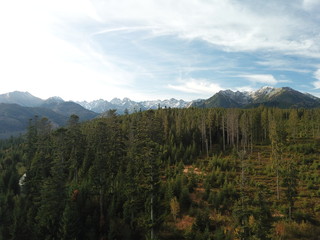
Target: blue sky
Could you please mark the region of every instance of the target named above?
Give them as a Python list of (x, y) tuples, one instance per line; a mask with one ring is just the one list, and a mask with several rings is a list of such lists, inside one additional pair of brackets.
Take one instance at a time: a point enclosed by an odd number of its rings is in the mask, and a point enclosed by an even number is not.
[(87, 100), (121, 98), (128, 97), (133, 100), (145, 100), (175, 98), (189, 100), (209, 97), (218, 91), (226, 89), (251, 91), (264, 86), (282, 87), (288, 86), (303, 92), (308, 92), (320, 97), (320, 0), (314, 0), (177, 0), (58, 0), (52, 1), (42, 0), (13, 0), (0, 2), (0, 67), (1, 93), (17, 90), (28, 91), (34, 95), (44, 98), (59, 96), (67, 100)]

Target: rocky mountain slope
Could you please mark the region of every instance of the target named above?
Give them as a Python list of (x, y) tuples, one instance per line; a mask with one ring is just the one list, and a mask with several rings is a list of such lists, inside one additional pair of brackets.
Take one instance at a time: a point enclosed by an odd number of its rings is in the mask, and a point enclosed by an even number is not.
[(79, 115), (80, 121), (84, 121), (92, 119), (98, 116), (98, 114), (85, 108), (74, 102), (66, 102), (62, 99), (58, 97), (55, 97), (43, 100), (34, 96), (27, 92), (19, 92), (14, 92), (0, 95), (0, 138), (5, 138), (23, 133), (27, 128), (30, 119), (34, 118), (36, 115), (40, 119), (44, 117), (48, 118), (54, 128), (56, 127), (65, 125), (72, 114)]
[(168, 100), (157, 100), (136, 102), (126, 98), (123, 99), (115, 98), (109, 102), (102, 99), (90, 102), (77, 102), (65, 101), (59, 97), (54, 97), (44, 100), (34, 96), (27, 92), (13, 92), (0, 95), (0, 138), (16, 135), (23, 132), (26, 128), (30, 119), (37, 115), (39, 118), (46, 117), (50, 120), (53, 126), (61, 126), (65, 125), (70, 115), (75, 114), (79, 116), (81, 121), (90, 120), (111, 109), (116, 109), (118, 114), (131, 113), (136, 111), (163, 108), (185, 108), (189, 107), (212, 108), (216, 107), (229, 108), (252, 108), (262, 105), (270, 107), (289, 108), (311, 108), (320, 107), (320, 99), (310, 94), (300, 92), (288, 87), (277, 88), (269, 87), (264, 87), (256, 91), (248, 92), (243, 92), (227, 90), (221, 91), (206, 100), (197, 100), (190, 102), (179, 100), (173, 98)]
[(62, 126), (66, 124), (68, 117), (57, 113), (49, 109), (37, 107), (29, 107), (21, 106), (17, 104), (4, 103), (0, 103), (0, 138), (5, 138), (18, 135), (22, 133), (27, 129), (30, 119), (33, 119), (36, 115), (40, 119), (44, 117), (49, 119), (53, 127)]
[(28, 107), (36, 107), (40, 106), (43, 102), (43, 100), (39, 98), (34, 96), (28, 92), (23, 92), (16, 91), (12, 92), (3, 94), (0, 95), (0, 103), (6, 103), (17, 104), (21, 106)]
[(121, 99), (115, 98), (110, 101), (111, 102), (101, 99), (89, 102), (86, 101), (78, 102), (77, 103), (86, 108), (90, 110), (98, 113), (102, 113), (107, 111), (111, 109), (116, 109), (118, 114), (122, 114), (126, 112), (131, 113), (138, 111), (144, 111), (150, 109), (155, 109), (168, 107), (166, 108), (184, 108), (188, 106), (189, 102), (182, 100), (178, 100), (173, 98), (168, 100), (161, 100), (143, 101), (139, 102), (133, 101), (128, 98)]
[(191, 103), (190, 106), (193, 107), (210, 108), (214, 107), (233, 108), (249, 108), (256, 107), (262, 105), (271, 107), (288, 108), (309, 108), (320, 107), (320, 99), (312, 95), (303, 93), (300, 92), (288, 87), (277, 88), (269, 87), (264, 87), (256, 91), (248, 92), (242, 92), (236, 91), (236, 92), (229, 90), (220, 91), (208, 99), (195, 102)]

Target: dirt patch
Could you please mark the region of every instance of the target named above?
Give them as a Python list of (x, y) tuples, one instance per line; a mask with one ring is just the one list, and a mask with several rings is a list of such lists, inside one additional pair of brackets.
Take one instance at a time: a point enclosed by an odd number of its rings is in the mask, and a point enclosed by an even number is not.
[(187, 174), (188, 173), (193, 173), (197, 175), (205, 174), (198, 168), (194, 168), (193, 166), (189, 165), (188, 165), (186, 166), (185, 167), (183, 171), (183, 173)]
[(184, 215), (180, 220), (179, 218), (176, 224), (176, 228), (179, 230), (182, 230), (191, 229), (192, 226), (195, 220), (196, 219), (188, 215)]

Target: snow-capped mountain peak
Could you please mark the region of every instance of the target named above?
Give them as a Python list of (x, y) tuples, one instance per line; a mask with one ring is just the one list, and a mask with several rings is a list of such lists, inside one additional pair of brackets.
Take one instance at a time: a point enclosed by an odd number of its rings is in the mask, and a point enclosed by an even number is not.
[(258, 98), (272, 95), (276, 90), (276, 88), (268, 86), (264, 86), (266, 87), (263, 87), (255, 91), (253, 91), (249, 92), (249, 96), (253, 98), (254, 99), (258, 99)]
[(51, 97), (44, 101), (47, 103), (60, 103), (65, 101), (60, 97), (56, 96), (52, 97)]
[(155, 109), (168, 107), (173, 108), (184, 108), (188, 106), (189, 102), (183, 100), (179, 100), (172, 98), (168, 100), (156, 100), (136, 102), (128, 98), (123, 98), (123, 100), (118, 98), (114, 98), (109, 102), (105, 100), (98, 100), (90, 102), (78, 102), (79, 104), (88, 109), (94, 111), (98, 113), (102, 113), (107, 111), (111, 109), (117, 109), (117, 113), (121, 114), (127, 111), (130, 113), (141, 110)]
[(118, 98), (113, 98), (110, 102), (111, 104), (120, 105), (122, 104), (122, 100)]
[(15, 92), (11, 92), (3, 94), (0, 95), (0, 102), (5, 103), (14, 103), (22, 106), (31, 107), (39, 106), (42, 104), (43, 100), (30, 94), (31, 93), (27, 92), (13, 91)]
[(261, 105), (270, 106), (280, 107), (284, 108), (297, 107), (319, 107), (320, 99), (314, 96), (311, 97), (310, 94), (304, 94), (289, 87), (285, 87), (277, 88), (266, 86), (268, 87), (263, 87), (255, 91), (247, 92), (243, 92), (227, 90), (221, 91), (216, 94), (210, 98), (197, 103), (193, 102), (190, 106), (207, 107), (223, 107), (227, 108), (232, 107), (239, 107), (237, 108), (246, 107), (253, 107)]
[(227, 90), (223, 90), (218, 93), (233, 100), (234, 101), (243, 104), (247, 104), (250, 100), (250, 96), (246, 93), (248, 92), (233, 91), (229, 89)]

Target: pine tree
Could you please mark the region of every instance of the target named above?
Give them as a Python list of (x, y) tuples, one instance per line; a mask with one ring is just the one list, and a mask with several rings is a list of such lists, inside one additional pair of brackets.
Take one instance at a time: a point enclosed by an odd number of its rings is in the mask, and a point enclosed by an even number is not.
[(59, 231), (60, 222), (65, 206), (65, 202), (62, 200), (66, 198), (66, 192), (65, 183), (66, 175), (64, 172), (64, 167), (59, 160), (55, 161), (53, 166), (51, 169), (51, 176), (44, 180), (40, 190), (40, 204), (36, 219), (38, 227), (39, 235), (38, 233), (39, 238), (46, 239), (57, 239), (60, 234)]
[(79, 117), (76, 115), (71, 115), (69, 120), (68, 123), (68, 139), (65, 139), (66, 143), (70, 149), (69, 162), (70, 160), (71, 179), (76, 183), (78, 183), (79, 179), (79, 170), (83, 162), (85, 153), (84, 151), (86, 143), (83, 135), (80, 128), (79, 123)]
[(80, 219), (79, 212), (77, 206), (77, 202), (73, 195), (70, 200), (68, 200), (62, 215), (61, 225), (60, 234), (60, 239), (63, 240), (71, 240), (78, 239), (78, 236), (80, 232)]
[(170, 205), (171, 213), (173, 217), (175, 223), (176, 223), (178, 215), (179, 215), (180, 211), (180, 205), (176, 197), (172, 198), (170, 201)]
[(253, 228), (254, 235), (255, 235), (257, 239), (266, 240), (267, 240), (271, 239), (270, 234), (271, 236), (271, 231), (272, 227), (273, 219), (271, 212), (270, 207), (267, 202), (268, 198), (267, 188), (266, 187), (262, 185), (258, 185), (258, 190), (255, 195), (253, 203), (255, 207), (254, 214), (254, 218), (255, 220)]
[(281, 167), (284, 148), (286, 141), (287, 134), (285, 130), (285, 124), (283, 120), (281, 114), (283, 113), (279, 110), (275, 110), (271, 119), (269, 129), (269, 136), (271, 143), (272, 150), (272, 154), (271, 156), (274, 163), (276, 175), (276, 188), (277, 198), (279, 201), (280, 197), (280, 169)]
[(105, 239), (107, 233), (105, 207), (105, 196), (107, 191), (109, 187), (109, 180), (108, 182), (109, 175), (109, 171), (107, 163), (107, 157), (109, 149), (108, 149), (107, 126), (105, 122), (101, 120), (101, 121), (97, 122), (95, 132), (93, 132), (92, 146), (88, 146), (94, 148), (95, 148), (95, 158), (89, 172), (89, 174), (93, 190), (96, 195), (98, 195), (99, 209), (99, 230), (101, 239)]
[(292, 217), (292, 212), (294, 205), (295, 199), (298, 193), (297, 189), (298, 185), (298, 171), (297, 166), (293, 159), (289, 159), (291, 160), (287, 160), (285, 166), (282, 171), (282, 186), (286, 189), (284, 190), (286, 198), (286, 199), (288, 203), (288, 217), (291, 221)]

